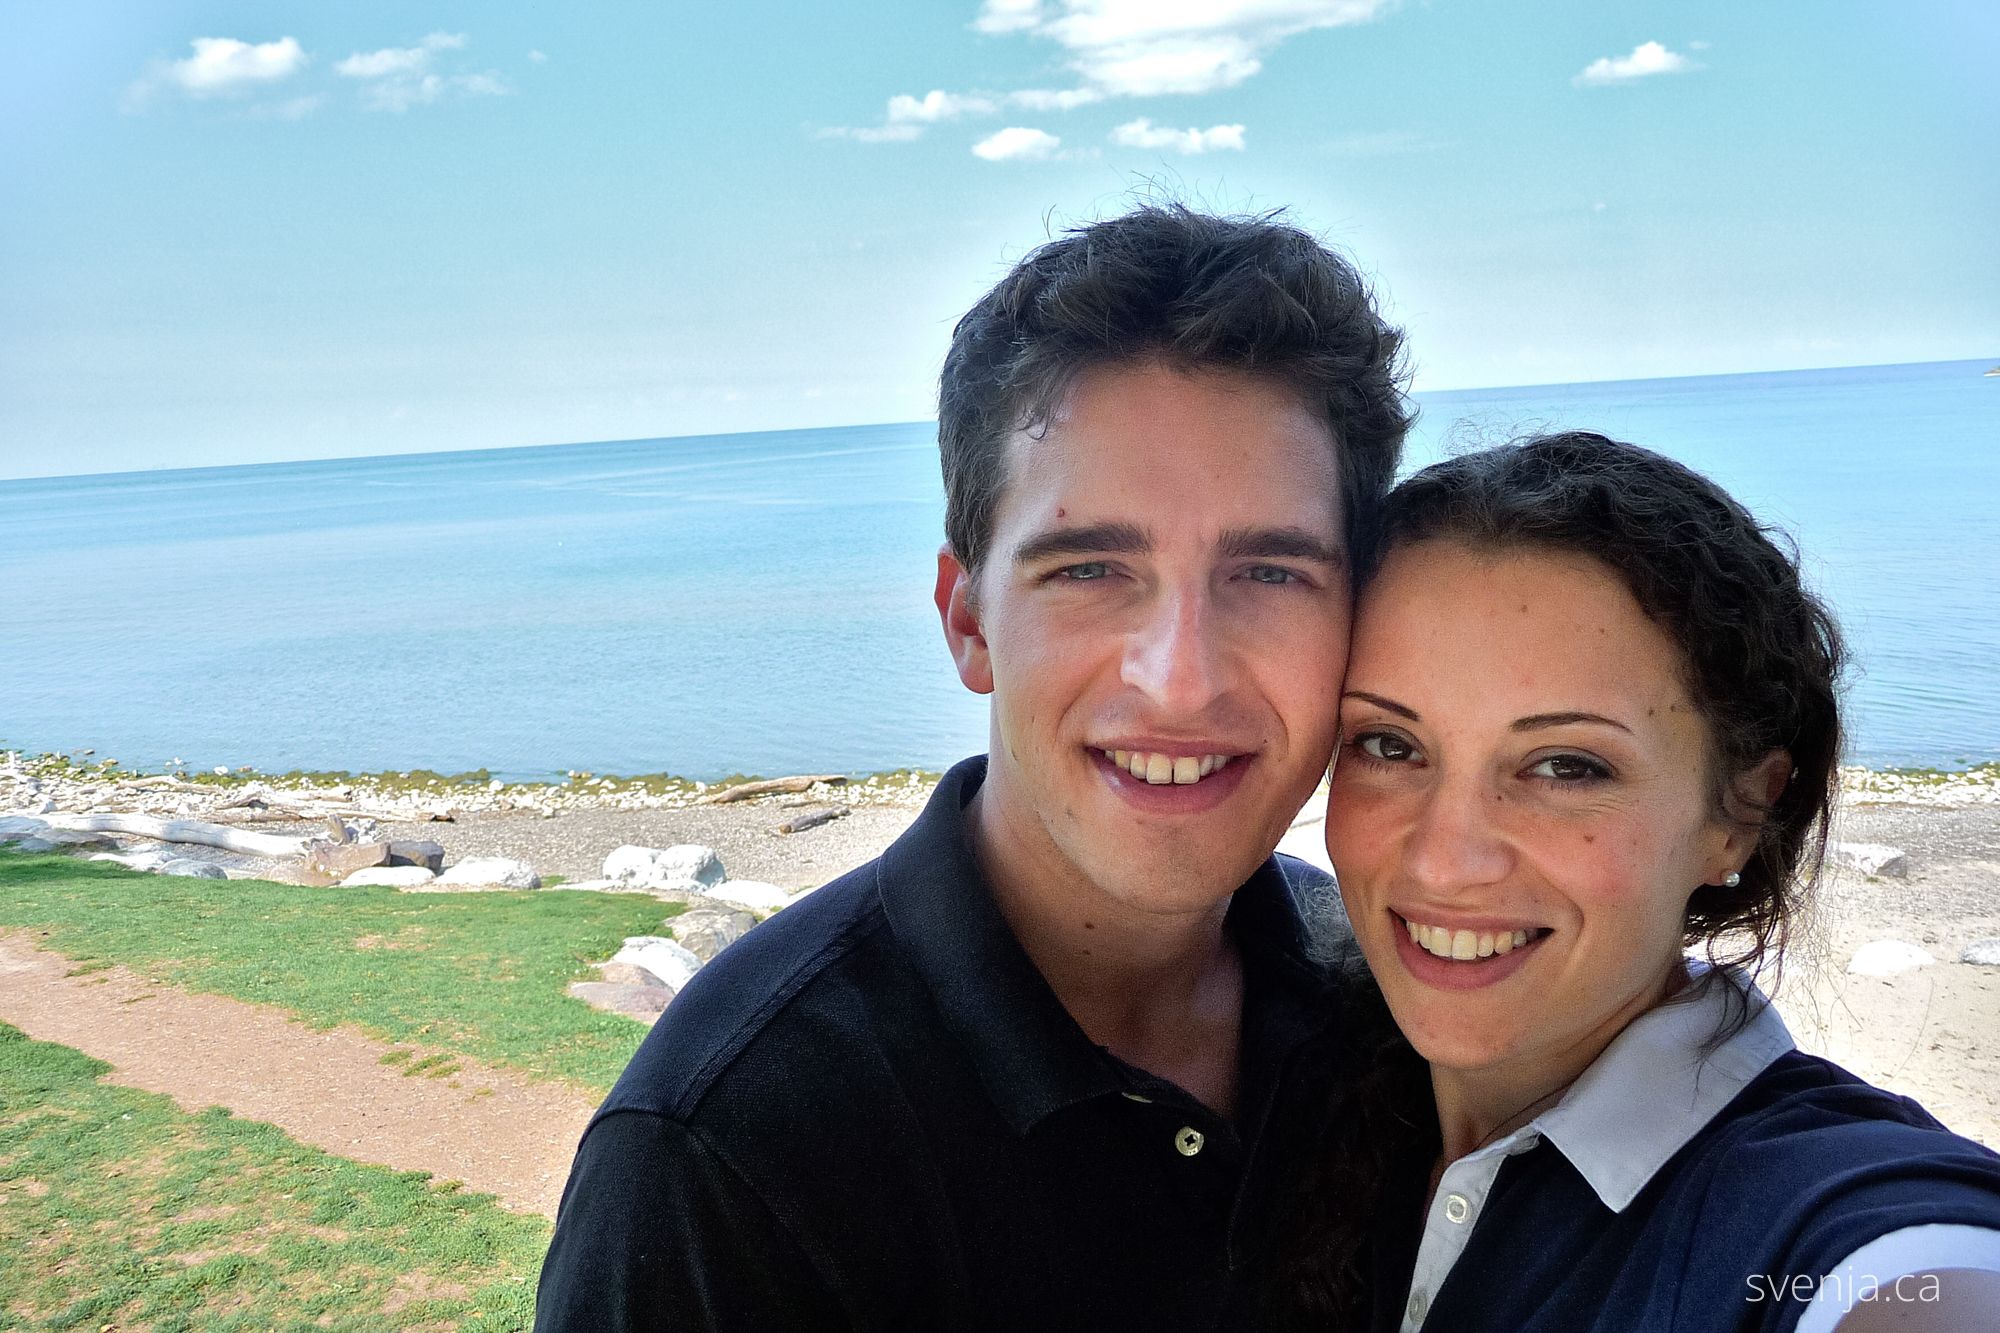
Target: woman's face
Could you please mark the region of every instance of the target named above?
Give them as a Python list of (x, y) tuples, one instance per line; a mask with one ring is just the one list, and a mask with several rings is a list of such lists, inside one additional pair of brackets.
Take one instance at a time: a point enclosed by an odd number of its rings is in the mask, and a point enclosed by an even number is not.
[(1395, 550), (1358, 606), (1327, 823), (1328, 845), (1357, 937), (1401, 1028), (1432, 1064), (1470, 1071), (1506, 1062), (1517, 1079), (1546, 1065), (1552, 1086), (1576, 1076), (1626, 1023), (1659, 1000), (1680, 954), (1684, 908), (1693, 890), (1738, 868), (1750, 844), (1714, 811), (1709, 737), (1679, 678), (1680, 654), (1608, 567), (1588, 558), (1530, 551), (1483, 551), (1445, 540)]

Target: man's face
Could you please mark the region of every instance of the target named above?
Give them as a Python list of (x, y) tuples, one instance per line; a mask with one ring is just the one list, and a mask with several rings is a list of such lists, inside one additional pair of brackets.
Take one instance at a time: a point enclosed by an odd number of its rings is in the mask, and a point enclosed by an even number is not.
[(987, 558), (974, 579), (944, 553), (937, 594), (963, 681), (993, 695), (990, 770), (980, 796), (984, 854), (997, 872), (1080, 885), (1141, 912), (1176, 913), (1213, 909), (1268, 855), (1325, 770), (1332, 747), (1351, 614), (1337, 465), (1329, 426), (1282, 388), (1244, 376), (1135, 365), (1086, 373), (1043, 433), (1014, 436)]

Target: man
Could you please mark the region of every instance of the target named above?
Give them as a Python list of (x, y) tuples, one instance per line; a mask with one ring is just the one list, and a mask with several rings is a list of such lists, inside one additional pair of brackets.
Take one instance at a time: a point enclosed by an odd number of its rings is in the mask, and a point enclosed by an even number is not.
[(991, 754), (953, 768), (920, 818), (884, 855), (786, 910), (719, 957), (675, 999), (584, 1136), (541, 1282), (538, 1329), (1172, 1329), (1248, 1325), (1248, 1268), (1272, 1205), (1273, 1163), (1293, 1171), (1312, 1127), (1288, 1123), (1300, 1047), (1332, 1021), (1328, 989), (1300, 915), (1314, 872), (1270, 853), (1328, 764), (1347, 644), (1351, 553), (1392, 475), (1408, 419), (1398, 377), (1399, 336), (1378, 318), (1355, 271), (1302, 233), (1274, 222), (1151, 207), (1065, 235), (1027, 257), (959, 323), (942, 375), (939, 428), (948, 506), (935, 598), (961, 680), (991, 698)]

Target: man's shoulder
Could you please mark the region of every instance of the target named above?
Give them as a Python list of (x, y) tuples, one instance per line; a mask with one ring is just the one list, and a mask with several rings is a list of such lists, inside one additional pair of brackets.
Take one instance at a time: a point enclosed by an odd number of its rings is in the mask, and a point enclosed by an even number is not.
[(887, 924), (878, 890), (879, 861), (871, 861), (820, 888), (761, 923), (702, 967), (662, 1014), (599, 1111), (598, 1119), (617, 1111), (644, 1111), (689, 1122), (719, 1079), (744, 1062), (782, 1063), (790, 1049), (803, 1041), (825, 1041), (847, 1027), (849, 1039), (866, 1039), (865, 1025), (846, 1003), (827, 1005), (828, 994), (845, 999), (856, 991), (857, 973), (882, 972), (888, 964)]

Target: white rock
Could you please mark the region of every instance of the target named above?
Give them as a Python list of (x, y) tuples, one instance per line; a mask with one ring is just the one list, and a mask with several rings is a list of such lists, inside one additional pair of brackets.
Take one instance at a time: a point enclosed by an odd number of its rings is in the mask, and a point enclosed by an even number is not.
[(490, 886), (513, 889), (534, 889), (540, 887), (540, 878), (533, 869), (524, 862), (504, 857), (470, 857), (462, 860), (445, 870), (436, 880), (437, 884)]
[(109, 862), (119, 864), (133, 870), (149, 872), (159, 870), (176, 857), (160, 851), (152, 850), (123, 855), (109, 852), (93, 854), (86, 858), (91, 861)]
[(1883, 977), (1895, 975), (1933, 964), (1937, 961), (1930, 953), (1915, 945), (1899, 940), (1885, 939), (1871, 942), (1858, 949), (1850, 960), (1846, 971), (1852, 975)]
[(158, 867), (158, 873), (171, 876), (194, 877), (209, 879), (226, 879), (227, 875), (223, 868), (213, 863), (192, 858), (179, 858), (166, 861)]
[(691, 909), (668, 919), (666, 925), (673, 933), (673, 938), (704, 961), (713, 959), (717, 953), (743, 936), (756, 924), (756, 918), (748, 911), (709, 907)]
[(0, 817), (0, 842), (21, 838), (40, 837), (47, 833), (50, 827), (45, 821), (36, 818), (20, 816)]
[(707, 895), (723, 902), (766, 912), (774, 911), (789, 905), (793, 897), (790, 892), (772, 884), (745, 880), (729, 880), (709, 890)]
[(354, 872), (341, 881), (343, 886), (383, 886), (404, 888), (427, 884), (436, 878), (434, 872), (423, 866), (376, 866), (364, 868)]
[(2000, 966), (2000, 937), (1987, 937), (1975, 941), (1968, 945), (1961, 954), (1961, 961), (1970, 964), (1986, 966)]
[(619, 952), (609, 961), (637, 966), (651, 973), (677, 992), (685, 986), (702, 965), (702, 959), (673, 939), (655, 936), (628, 937)]
[(1898, 848), (1882, 844), (1841, 842), (1837, 841), (1828, 843), (1828, 856), (1836, 866), (1872, 876), (1902, 877), (1907, 873), (1908, 865), (1906, 853)]
[(659, 849), (628, 845), (619, 847), (607, 856), (601, 871), (603, 878), (650, 887), (696, 892), (711, 891), (726, 881), (726, 873), (719, 858), (711, 848), (692, 843)]

